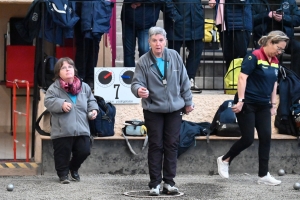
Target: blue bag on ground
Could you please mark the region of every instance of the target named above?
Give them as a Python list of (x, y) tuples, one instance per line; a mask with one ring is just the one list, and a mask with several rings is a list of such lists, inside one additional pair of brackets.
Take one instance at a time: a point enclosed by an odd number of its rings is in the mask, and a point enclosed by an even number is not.
[(99, 108), (99, 112), (95, 120), (89, 120), (90, 129), (91, 133), (92, 136), (99, 137), (113, 136), (114, 134), (114, 127), (115, 121), (116, 109), (114, 105), (108, 102), (107, 104), (104, 99), (102, 97), (96, 96), (94, 97), (96, 98)]

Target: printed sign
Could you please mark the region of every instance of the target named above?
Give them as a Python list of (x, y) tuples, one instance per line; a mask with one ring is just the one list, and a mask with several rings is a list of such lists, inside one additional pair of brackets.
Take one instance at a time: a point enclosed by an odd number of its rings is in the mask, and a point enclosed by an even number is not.
[(96, 67), (94, 70), (94, 95), (103, 97), (107, 102), (111, 102), (113, 104), (140, 104), (140, 98), (136, 98), (131, 91), (131, 84), (134, 73), (135, 67)]

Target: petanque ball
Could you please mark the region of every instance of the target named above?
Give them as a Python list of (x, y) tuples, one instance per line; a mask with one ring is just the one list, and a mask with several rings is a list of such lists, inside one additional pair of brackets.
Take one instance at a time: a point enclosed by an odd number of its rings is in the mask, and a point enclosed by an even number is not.
[(91, 119), (92, 119), (93, 115), (94, 116), (93, 112), (89, 112), (88, 114), (88, 118)]
[(8, 184), (7, 187), (7, 191), (13, 191), (14, 187), (13, 184)]
[(300, 183), (296, 182), (293, 186), (293, 187), (295, 190), (299, 190), (300, 188)]
[(281, 176), (285, 175), (285, 171), (283, 169), (279, 169), (278, 171), (278, 175)]

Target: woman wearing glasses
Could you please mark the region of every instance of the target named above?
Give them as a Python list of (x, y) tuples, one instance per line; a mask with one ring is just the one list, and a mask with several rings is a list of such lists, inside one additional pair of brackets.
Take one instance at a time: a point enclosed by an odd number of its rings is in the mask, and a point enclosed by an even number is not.
[(261, 48), (253, 51), (252, 53), (247, 54), (243, 60), (241, 71), (238, 78), (238, 86), (237, 93), (235, 96), (235, 105), (231, 108), (236, 115), (242, 136), (239, 140), (235, 142), (228, 152), (223, 156), (218, 157), (217, 162), (219, 175), (223, 178), (229, 178), (229, 166), (234, 158), (253, 143), (254, 139), (254, 128), (256, 128), (258, 134), (259, 142), (258, 156), (259, 158), (258, 184), (274, 185), (278, 185), (282, 182), (276, 179), (270, 175), (268, 165), (271, 140), (271, 116), (276, 114), (276, 102), (277, 80), (279, 69), (277, 56), (281, 54), (286, 47), (289, 41), (289, 39), (286, 34), (280, 31), (272, 31), (266, 36), (262, 36), (258, 42)]
[(60, 181), (62, 184), (66, 184), (70, 183), (68, 174), (70, 173), (70, 178), (75, 181), (80, 181), (80, 177), (78, 173), (78, 170), (83, 162), (90, 154), (90, 131), (88, 121), (88, 112), (92, 112), (94, 116), (89, 119), (95, 119), (99, 110), (98, 105), (88, 85), (80, 80), (77, 76), (77, 70), (72, 59), (66, 57), (59, 59), (55, 65), (54, 72), (55, 77), (54, 78), (55, 82), (49, 87), (46, 93), (44, 102), (45, 106), (50, 112), (52, 116), (51, 119), (51, 137), (53, 144), (55, 168)]

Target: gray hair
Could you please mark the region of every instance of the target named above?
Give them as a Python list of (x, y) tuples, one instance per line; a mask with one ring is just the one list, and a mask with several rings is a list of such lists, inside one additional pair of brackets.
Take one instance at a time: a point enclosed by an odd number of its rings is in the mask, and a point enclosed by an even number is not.
[(167, 35), (165, 30), (163, 28), (159, 27), (155, 26), (157, 27), (151, 27), (149, 30), (149, 38), (154, 35), (160, 34), (166, 38), (166, 34)]
[(287, 46), (289, 42), (289, 38), (284, 32), (277, 30), (273, 31), (271, 31), (267, 36), (263, 36), (259, 39), (258, 44), (261, 46), (266, 46), (268, 41), (269, 41), (273, 44), (277, 44), (282, 41), (286, 42), (286, 44)]

